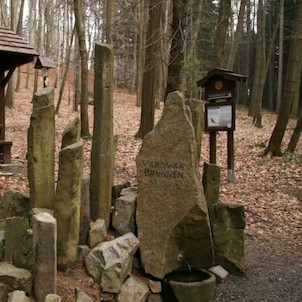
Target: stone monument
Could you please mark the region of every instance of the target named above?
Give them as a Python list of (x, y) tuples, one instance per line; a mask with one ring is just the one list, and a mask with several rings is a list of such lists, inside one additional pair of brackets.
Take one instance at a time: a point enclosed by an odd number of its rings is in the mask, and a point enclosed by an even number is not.
[(152, 131), (145, 136), (141, 149), (137, 157), (137, 174), (139, 190), (137, 202), (137, 210), (136, 214), (142, 264), (146, 272), (158, 278), (162, 278), (180, 266), (189, 265), (193, 267), (209, 268), (213, 263), (213, 247), (208, 212), (199, 172), (195, 138), (191, 115), (191, 111), (186, 106), (181, 92), (174, 92), (168, 96), (161, 119)]

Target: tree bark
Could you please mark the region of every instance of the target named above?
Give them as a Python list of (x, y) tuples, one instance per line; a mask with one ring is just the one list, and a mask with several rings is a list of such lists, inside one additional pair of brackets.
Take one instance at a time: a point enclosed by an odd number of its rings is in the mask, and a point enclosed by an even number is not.
[[(6, 95), (5, 99), (6, 103), (5, 103), (8, 108), (13, 108), (14, 104), (14, 94), (16, 86), (16, 78), (15, 74), (13, 74), (10, 79), (7, 86)], [(10, 27), (12, 31), (15, 31), (16, 27), (16, 10), (18, 10), (19, 5), (18, 1), (16, 6), (16, 1), (12, 0), (10, 2), (10, 10), (11, 18)]]
[(300, 86), (302, 64), (301, 63), (302, 58), (301, 54), (302, 50), (302, 1), (297, 1), (295, 5), (293, 26), (292, 30), (287, 68), (287, 73), (285, 82), (283, 88), (282, 98), (280, 106), (280, 111), (278, 115), (277, 121), (271, 136), (268, 147), (266, 149), (264, 153), (270, 157), (275, 156), (282, 156), (281, 145), (290, 115), (292, 103), (295, 95)]
[(107, 0), (106, 3), (106, 26), (105, 30), (106, 36), (106, 42), (107, 44), (111, 44), (113, 43), (112, 34), (112, 26), (114, 7), (114, 0)]
[[(24, 6), (25, 0), (21, 0), (21, 3), (19, 13), (18, 22), (16, 32), (19, 36), (22, 36), (23, 18), (24, 10)], [(18, 92), (20, 90), (21, 78), (21, 67), (18, 67), (17, 72), (17, 79), (15, 91)]]
[(74, 0), (75, 24), (76, 24), (77, 34), (79, 42), (80, 55), (81, 61), (81, 107), (80, 105), (81, 111), (81, 137), (90, 137), (89, 129), (88, 108), (88, 55), (86, 47), (85, 39), (84, 24), (83, 15), (84, 9), (82, 6), (82, 0)]
[(64, 90), (65, 84), (67, 77), (69, 69), (70, 62), (71, 52), (73, 41), (74, 36), (75, 32), (75, 27), (74, 27), (71, 35), (69, 47), (66, 60), (65, 69), (61, 84), (59, 94), (59, 96), (55, 111), (56, 115), (59, 111), (60, 105), (61, 103)]
[(231, 13), (231, 0), (226, 0), (222, 1), (219, 1), (219, 15), (216, 33), (215, 46), (215, 58), (213, 63), (213, 67), (215, 68), (219, 68), (224, 66), (225, 57), (226, 43), (227, 30), (228, 28), (230, 15)]
[(279, 112), (280, 110), (282, 93), (283, 75), (283, 55), (284, 35), (284, 0), (280, 0), (280, 18), (279, 43), (279, 50), (278, 69), (278, 77), (277, 96), (276, 111)]
[(158, 56), (160, 49), (159, 37), (160, 29), (160, 21), (162, 2), (161, 0), (149, 0), (149, 13), (147, 34), (146, 47), (146, 53), (144, 73), (143, 79), (142, 100), (141, 119), (140, 126), (139, 130), (136, 135), (136, 138), (144, 138), (146, 134), (150, 132), (154, 127), (155, 100), (156, 94), (156, 74), (158, 71)]
[(167, 87), (166, 88), (165, 99), (168, 94), (174, 91), (180, 90), (181, 78), (181, 70), (183, 65), (184, 55), (183, 51), (184, 47), (184, 33), (186, 12), (187, 0), (174, 0), (172, 5), (173, 5), (172, 35), (172, 41), (170, 51), (170, 55), (168, 69)]
[(251, 101), (249, 114), (253, 116), (253, 121), (256, 127), (261, 127), (262, 123), (262, 112), (261, 114), (262, 107), (262, 103), (263, 91), (266, 77), (265, 73), (266, 55), (265, 32), (265, 14), (264, 9), (263, 2), (264, 1), (260, 0), (258, 4), (257, 23), (257, 32), (258, 30), (257, 38), (256, 57), (256, 61), (255, 74), (253, 84)]
[(297, 123), (293, 133), (290, 141), (287, 148), (287, 152), (288, 152), (292, 153), (295, 152), (297, 145), (298, 142), (301, 134), (302, 128), (302, 108), (300, 111), (300, 115), (297, 121)]
[(234, 65), (236, 56), (238, 50), (239, 44), (241, 40), (243, 28), (244, 19), (246, 4), (247, 0), (241, 0), (239, 13), (237, 27), (236, 26), (236, 31), (234, 35), (233, 44), (232, 42), (231, 53), (230, 51), (227, 67), (227, 69), (232, 70), (233, 70)]

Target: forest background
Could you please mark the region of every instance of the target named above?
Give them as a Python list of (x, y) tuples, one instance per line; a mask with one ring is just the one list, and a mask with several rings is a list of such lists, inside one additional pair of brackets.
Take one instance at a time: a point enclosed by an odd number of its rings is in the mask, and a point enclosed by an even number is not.
[[(116, 86), (126, 88), (137, 95), (137, 105), (142, 107), (140, 128), (136, 136), (142, 138), (154, 127), (154, 110), (170, 91), (181, 90), (188, 97), (199, 98), (203, 96), (196, 86), (196, 82), (213, 68), (225, 68), (247, 77), (246, 83), (240, 84), (237, 95), (237, 102), (249, 108), (248, 114), (253, 117), (253, 122), (256, 127), (262, 127), (262, 108), (278, 112), (278, 118), (265, 152), (269, 157), (282, 154), (281, 145), (290, 115), (297, 117), (297, 124), (287, 148), (290, 153), (295, 151), (302, 127), (301, 99), (302, 39), (302, 1), (284, 0), (227, 0), (223, 1), (205, 0), (118, 0), (72, 1), (50, 0), (1, 0), (1, 27), (10, 28), (19, 34), (43, 56), (51, 57), (57, 65), (54, 85), (61, 88), (56, 110), (59, 111), (66, 78), (69, 70), (73, 75), (72, 95), (75, 111), (80, 104), (82, 127), (82, 136), (89, 136), (88, 103), (94, 88), (89, 84), (89, 74), (93, 74), (95, 40), (113, 45), (115, 56), (115, 74)], [(20, 81), (13, 76), (8, 87), (6, 97), (7, 107), (13, 107), (14, 91), (19, 89)], [(37, 90), (37, 75), (33, 91)]]

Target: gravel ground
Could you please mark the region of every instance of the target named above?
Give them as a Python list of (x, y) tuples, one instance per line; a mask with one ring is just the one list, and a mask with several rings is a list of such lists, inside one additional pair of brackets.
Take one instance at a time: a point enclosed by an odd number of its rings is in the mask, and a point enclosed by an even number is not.
[(285, 238), (275, 238), (270, 242), (262, 238), (253, 237), (247, 234), (246, 239), (246, 259), (247, 277), (230, 276), (222, 283), (217, 286), (212, 301), (223, 302), (231, 301), (246, 302), (254, 302), (258, 301), (273, 302), (302, 302), (302, 247), (301, 243)]

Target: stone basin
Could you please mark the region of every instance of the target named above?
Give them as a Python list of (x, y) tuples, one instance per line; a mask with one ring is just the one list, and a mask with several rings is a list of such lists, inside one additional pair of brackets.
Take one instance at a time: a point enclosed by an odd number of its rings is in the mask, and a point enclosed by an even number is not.
[(172, 272), (165, 277), (163, 281), (163, 298), (164, 302), (208, 302), (213, 297), (215, 288), (215, 276), (208, 271), (203, 269), (195, 268), (190, 269), (186, 268)]

